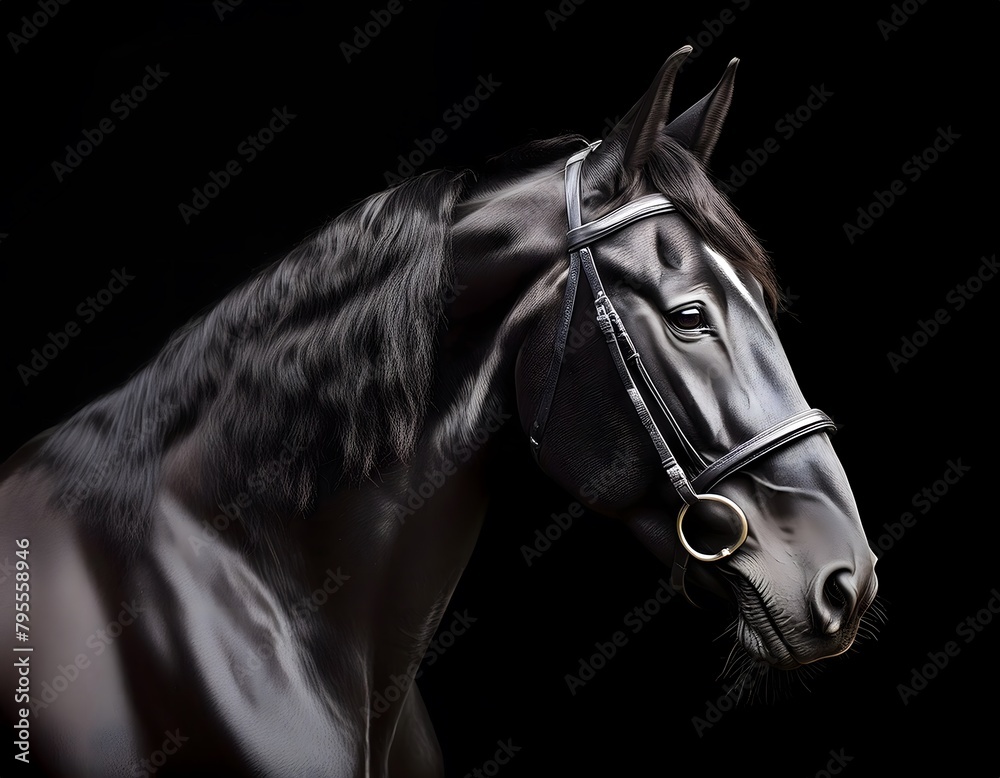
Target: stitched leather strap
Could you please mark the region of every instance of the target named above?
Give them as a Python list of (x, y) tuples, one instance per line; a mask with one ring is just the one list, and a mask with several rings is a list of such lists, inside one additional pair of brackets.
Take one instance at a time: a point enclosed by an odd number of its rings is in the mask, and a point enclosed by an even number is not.
[(699, 473), (692, 481), (697, 492), (703, 493), (731, 473), (744, 467), (764, 455), (798, 438), (811, 433), (825, 430), (836, 431), (836, 425), (826, 414), (817, 409), (809, 409), (796, 414), (769, 428), (731, 450)]
[[(578, 251), (581, 263), (594, 295), (597, 312), (597, 322), (605, 336), (614, 363), (628, 395), (643, 426), (657, 450), (663, 468), (677, 493), (686, 504), (697, 502), (697, 497), (686, 475), (656, 424), (629, 371), (629, 361), (641, 365), (641, 359), (604, 289), (594, 263), (592, 252), (586, 247)], [(623, 355), (622, 346), (626, 349)]]
[[(561, 308), (559, 325), (556, 335), (553, 352), (536, 415), (529, 437), (533, 457), (538, 461), (542, 441), (558, 382), (563, 361), (576, 298), (580, 273), (580, 254), (574, 251), (570, 256), (570, 265)], [(565, 191), (569, 228), (578, 227), (581, 221), (580, 182), (582, 171), (582, 161), (591, 150), (597, 146), (598, 142), (575, 154), (567, 161), (565, 169)]]
[(676, 212), (676, 208), (667, 198), (660, 194), (652, 194), (638, 198), (601, 217), (588, 223), (573, 227), (568, 232), (569, 251), (574, 251), (616, 232), (637, 221), (657, 214)]
[(554, 397), (564, 357), (577, 291), (580, 273), (579, 255), (575, 254), (571, 259), (561, 310), (561, 318), (555, 341), (553, 356), (550, 363), (537, 412), (529, 437), (533, 456), (538, 461), (542, 440)]

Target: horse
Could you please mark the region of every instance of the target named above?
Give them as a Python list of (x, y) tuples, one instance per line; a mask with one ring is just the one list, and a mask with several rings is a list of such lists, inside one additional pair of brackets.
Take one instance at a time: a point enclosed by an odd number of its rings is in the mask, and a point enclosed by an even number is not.
[(877, 593), (875, 563), (844, 468), (831, 443), (832, 419), (806, 403), (775, 329), (781, 297), (771, 259), (711, 178), (707, 167), (732, 101), (736, 58), (711, 92), (677, 116), (670, 115), (674, 79), (691, 47), (669, 56), (646, 92), (600, 144), (572, 134), (530, 142), (492, 160), (483, 174), (438, 170), (411, 177), (356, 203), (176, 332), (160, 352), (122, 384), (23, 445), (0, 468), (0, 545), (15, 560), (0, 600), (4, 623), (16, 625), (15, 652), (3, 675), (17, 702), (3, 711), (15, 734), (15, 758), (50, 776), (171, 775), (208, 767), (228, 776), (442, 776), (444, 759), (414, 676), (470, 558), (507, 450), (497, 442), (512, 433), (548, 479), (598, 514), (623, 523), (670, 572), (670, 583), (693, 600), (720, 598), (738, 609), (734, 645), (753, 672), (790, 673), (849, 650)]

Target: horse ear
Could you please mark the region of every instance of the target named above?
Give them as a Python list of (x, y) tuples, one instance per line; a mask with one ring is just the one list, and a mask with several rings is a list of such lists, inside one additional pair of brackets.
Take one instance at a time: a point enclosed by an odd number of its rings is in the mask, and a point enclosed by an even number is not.
[(622, 119), (602, 145), (607, 149), (619, 149), (624, 139), (624, 149), (622, 153), (622, 166), (631, 170), (639, 169), (644, 165), (653, 147), (655, 140), (668, 118), (674, 81), (677, 73), (692, 48), (688, 44), (671, 54), (661, 68), (653, 82), (642, 98)]
[(666, 133), (688, 149), (706, 165), (716, 144), (731, 103), (735, 73), (739, 60), (735, 58), (730, 61), (725, 72), (713, 91), (704, 97), (667, 125)]

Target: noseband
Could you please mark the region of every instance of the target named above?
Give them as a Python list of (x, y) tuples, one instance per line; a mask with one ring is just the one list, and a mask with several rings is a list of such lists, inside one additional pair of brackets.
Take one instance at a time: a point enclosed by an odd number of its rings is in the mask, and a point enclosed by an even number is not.
[[(707, 491), (721, 480), (787, 443), (814, 432), (836, 430), (835, 425), (827, 415), (815, 408), (798, 412), (740, 444), (710, 464), (706, 463), (683, 433), (652, 381), (624, 325), (607, 295), (597, 270), (591, 245), (642, 219), (678, 210), (661, 193), (643, 196), (591, 222), (582, 223), (581, 204), (582, 164), (588, 153), (599, 145), (599, 141), (569, 158), (565, 167), (565, 188), (569, 230), (567, 234), (570, 265), (553, 353), (535, 420), (531, 428), (530, 441), (533, 454), (537, 460), (559, 378), (575, 304), (581, 268), (586, 276), (594, 297), (597, 323), (604, 335), (619, 376), (641, 422), (656, 449), (665, 472), (682, 503), (676, 521), (678, 545), (672, 576), (673, 585), (684, 592), (684, 577), (690, 556), (702, 562), (714, 562), (729, 556), (741, 546), (749, 533), (745, 512), (730, 499)], [(732, 512), (741, 528), (735, 542), (713, 554), (702, 553), (692, 546), (684, 532), (684, 519), (693, 507), (705, 503), (717, 503)], [(636, 383), (636, 377), (653, 400), (692, 462), (701, 470), (691, 478), (673, 454)]]

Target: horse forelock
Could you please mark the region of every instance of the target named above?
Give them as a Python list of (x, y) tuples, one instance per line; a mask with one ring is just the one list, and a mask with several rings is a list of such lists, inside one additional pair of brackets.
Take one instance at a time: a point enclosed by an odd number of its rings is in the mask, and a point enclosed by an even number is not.
[(590, 154), (584, 168), (584, 181), (598, 191), (602, 200), (601, 213), (610, 211), (650, 190), (660, 192), (673, 203), (711, 248), (715, 249), (740, 270), (747, 273), (760, 283), (772, 313), (777, 313), (782, 303), (782, 297), (771, 259), (749, 226), (741, 219), (728, 199), (713, 183), (704, 167), (691, 152), (665, 133), (660, 133), (645, 165), (638, 171), (626, 170), (619, 162), (619, 153)]

